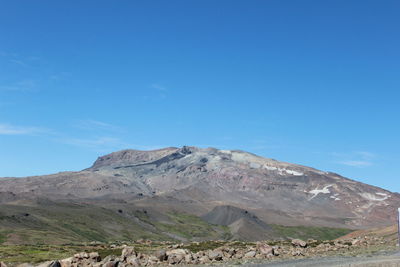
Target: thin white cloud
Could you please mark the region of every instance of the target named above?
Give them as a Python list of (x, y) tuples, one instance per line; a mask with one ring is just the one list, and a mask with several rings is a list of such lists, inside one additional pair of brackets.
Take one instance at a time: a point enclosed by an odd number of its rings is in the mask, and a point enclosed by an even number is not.
[(341, 164), (353, 167), (367, 167), (372, 165), (372, 162), (367, 161), (355, 160), (348, 160), (350, 161), (346, 161), (338, 162)]
[(168, 91), (168, 90), (165, 86), (155, 83), (153, 85), (152, 83), (150, 87), (157, 90), (164, 92)]
[(149, 88), (151, 88), (153, 92), (149, 92), (150, 95), (143, 96), (147, 99), (155, 98), (155, 97), (159, 99), (163, 99), (167, 97), (168, 89), (168, 88), (163, 85), (156, 83), (154, 83), (150, 85)]
[(373, 153), (365, 151), (353, 151), (355, 152), (345, 153), (332, 153), (332, 155), (336, 158), (335, 162), (342, 165), (353, 167), (361, 168), (368, 167), (374, 164), (374, 160), (377, 156)]
[(28, 67), (28, 64), (27, 64), (21, 60), (11, 59), (10, 62), (17, 65), (24, 67)]
[(372, 159), (376, 157), (377, 156), (373, 153), (365, 151), (359, 151), (355, 152), (355, 154), (363, 158), (368, 159)]
[(120, 131), (121, 129), (120, 127), (106, 122), (96, 120), (92, 120), (91, 119), (87, 120), (81, 120), (77, 122), (73, 125), (74, 127), (86, 130), (99, 130), (116, 131)]
[(32, 91), (36, 88), (37, 84), (38, 83), (34, 80), (22, 80), (17, 82), (16, 82), (6, 85), (0, 85), (0, 90), (3, 91), (14, 91), (25, 92)]
[(29, 135), (43, 133), (47, 132), (49, 131), (43, 128), (36, 127), (16, 126), (8, 124), (0, 124), (0, 135)]
[(101, 145), (114, 144), (119, 142), (119, 140), (118, 138), (106, 137), (99, 137), (101, 138), (88, 139), (72, 138), (64, 139), (65, 143), (68, 143), (74, 145), (83, 146), (87, 146), (89, 147)]
[(69, 138), (59, 139), (59, 142), (66, 144), (95, 150), (100, 151), (114, 149), (120, 149), (128, 147), (129, 146), (118, 138), (110, 137), (95, 137), (93, 138)]

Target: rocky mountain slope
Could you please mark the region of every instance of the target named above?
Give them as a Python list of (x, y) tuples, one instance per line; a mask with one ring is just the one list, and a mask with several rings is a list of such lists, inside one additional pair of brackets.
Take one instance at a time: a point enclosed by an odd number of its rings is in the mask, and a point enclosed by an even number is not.
[[(214, 237), (226, 235), (226, 228), (238, 233), (246, 229), (253, 229), (254, 236), (275, 237), (267, 225), (274, 224), (293, 226), (299, 225), (347, 228), (363, 228), (393, 224), (396, 216), (396, 209), (400, 203), (400, 195), (382, 189), (357, 182), (333, 173), (329, 173), (306, 167), (265, 158), (242, 151), (220, 150), (212, 148), (183, 147), (147, 151), (127, 150), (115, 152), (98, 158), (91, 167), (79, 172), (65, 172), (51, 175), (22, 178), (0, 178), (0, 226), (12, 213), (4, 211), (4, 207), (18, 206), (23, 214), (30, 205), (44, 211), (36, 216), (35, 220), (51, 217), (43, 214), (48, 204), (55, 205), (83, 205), (113, 212), (123, 219), (135, 225), (135, 231), (152, 233), (158, 237), (185, 238), (177, 229), (170, 229), (183, 214), (188, 215), (185, 219), (193, 222), (192, 215), (211, 227), (215, 223), (223, 228), (214, 229)], [(227, 216), (227, 208), (214, 208), (220, 206), (229, 206), (248, 211), (257, 218), (257, 222), (246, 217), (242, 217), (227, 224), (199, 219), (207, 214), (212, 214), (214, 218)], [(118, 230), (107, 230), (109, 235), (117, 237), (124, 235)], [(230, 208), (228, 214), (237, 214), (234, 208)], [(121, 222), (111, 222), (115, 226)], [(191, 229), (186, 235), (191, 237)], [(184, 225), (191, 225), (187, 220)], [(96, 220), (90, 223), (96, 225)], [(22, 214), (13, 214), (18, 217)]]

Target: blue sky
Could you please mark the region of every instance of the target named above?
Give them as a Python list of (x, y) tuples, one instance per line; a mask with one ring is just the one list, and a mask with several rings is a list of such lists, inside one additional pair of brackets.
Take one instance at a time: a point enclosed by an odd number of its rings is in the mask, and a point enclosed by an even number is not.
[(314, 1), (260, 0), (126, 1), (0, 1), (0, 176), (21, 176), (45, 174), (68, 170), (79, 170), (90, 166), (97, 156), (125, 148), (144, 149), (188, 145), (245, 150), (264, 156), (335, 172), (354, 179), (399, 192), (400, 132), (400, 29), (400, 1), (338, 0)]

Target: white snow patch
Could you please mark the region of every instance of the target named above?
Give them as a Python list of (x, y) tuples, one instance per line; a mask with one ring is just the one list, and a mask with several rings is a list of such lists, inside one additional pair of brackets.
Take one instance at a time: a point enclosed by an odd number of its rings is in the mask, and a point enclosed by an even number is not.
[(335, 200), (336, 201), (342, 200), (341, 199), (334, 195), (332, 196), (330, 196), (330, 198)]
[(381, 195), (383, 197), (377, 197), (376, 195), (369, 193), (361, 193), (360, 195), (366, 199), (372, 201), (383, 201), (389, 198), (389, 197), (386, 193), (385, 196)]
[(374, 193), (377, 195), (390, 197), (388, 194), (384, 193), (376, 192), (378, 193)]
[(260, 168), (261, 165), (257, 163), (253, 162), (250, 163), (250, 168), (256, 169)]
[(267, 166), (269, 165), (264, 165), (264, 168), (268, 170), (274, 171), (278, 169), (277, 167)]
[(303, 176), (304, 174), (304, 173), (293, 170), (292, 170), (281, 168), (265, 165), (263, 167), (268, 170), (273, 171), (278, 171), (278, 174), (281, 175), (289, 174), (295, 176)]
[(318, 186), (316, 189), (309, 191), (310, 194), (314, 194), (313, 195), (309, 200), (311, 200), (317, 196), (322, 193), (323, 194), (329, 194), (331, 193), (329, 189), (329, 188), (333, 186), (334, 185), (328, 185), (326, 186), (322, 189), (318, 189)]
[(285, 169), (286, 173), (296, 176), (303, 176), (304, 174), (303, 173), (292, 170), (286, 170)]
[(338, 197), (339, 195), (340, 194), (336, 193), (333, 195), (329, 197), (333, 199), (336, 201), (342, 200)]

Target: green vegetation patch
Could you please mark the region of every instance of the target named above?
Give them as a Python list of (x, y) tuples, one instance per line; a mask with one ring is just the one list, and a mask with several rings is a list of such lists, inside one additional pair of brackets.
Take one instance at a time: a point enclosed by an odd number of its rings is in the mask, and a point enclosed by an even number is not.
[(328, 240), (332, 240), (338, 238), (347, 234), (354, 230), (342, 228), (316, 227), (310, 226), (289, 226), (277, 225), (273, 224), (271, 226), (277, 234), (286, 238), (297, 238), (307, 240), (305, 239)]
[(220, 247), (225, 245), (227, 243), (225, 242), (207, 241), (203, 241), (205, 242), (192, 243), (185, 245), (183, 248), (187, 249), (193, 252), (194, 253), (201, 251), (208, 250), (212, 250)]
[(230, 232), (227, 226), (218, 226), (212, 225), (206, 222), (197, 216), (185, 213), (172, 212), (167, 214), (171, 222), (155, 222), (154, 225), (159, 229), (164, 232), (172, 233), (185, 238), (189, 239), (196, 238), (200, 239), (204, 238), (211, 239), (217, 239), (226, 238), (230, 236)]

